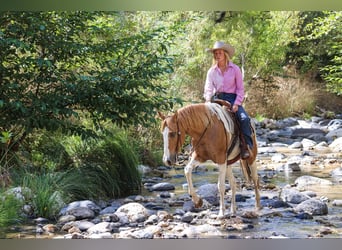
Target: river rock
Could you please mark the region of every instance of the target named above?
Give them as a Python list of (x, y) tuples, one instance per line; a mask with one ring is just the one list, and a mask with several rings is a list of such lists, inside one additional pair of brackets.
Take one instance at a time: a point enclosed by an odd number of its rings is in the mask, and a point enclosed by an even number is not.
[(70, 214), (71, 213), (67, 213), (71, 210), (73, 210), (77, 208), (87, 208), (95, 213), (99, 213), (101, 209), (99, 206), (92, 201), (88, 200), (85, 200), (81, 201), (76, 201), (69, 204), (66, 207), (62, 208), (59, 214), (60, 214), (60, 216), (68, 214)]
[(109, 232), (111, 233), (113, 230), (117, 228), (117, 225), (111, 222), (101, 222), (97, 224), (88, 228), (87, 231), (90, 234), (99, 234)]
[(327, 130), (331, 131), (335, 130), (340, 129), (342, 128), (342, 119), (334, 119), (330, 121), (327, 126)]
[(153, 191), (165, 191), (174, 190), (175, 188), (176, 187), (172, 184), (165, 182), (161, 183), (154, 184), (153, 186), (151, 186), (150, 190)]
[(293, 188), (283, 188), (280, 195), (280, 198), (286, 202), (294, 204), (299, 204), (304, 201), (310, 199), (311, 197), (305, 194), (304, 194)]
[(340, 129), (333, 130), (327, 133), (325, 137), (329, 140), (336, 138), (342, 137), (342, 128), (338, 128)]
[(335, 169), (330, 172), (331, 176), (334, 177), (342, 176), (342, 167), (339, 167)]
[(332, 182), (328, 180), (312, 176), (304, 175), (300, 177), (299, 177), (295, 180), (295, 184), (296, 184), (298, 188), (302, 188), (311, 185), (332, 185)]
[(294, 129), (292, 133), (291, 138), (296, 138), (300, 137), (301, 138), (308, 138), (309, 136), (316, 135), (320, 135), (324, 136), (325, 134), (325, 132), (324, 131), (320, 129), (310, 128), (296, 128), (298, 129)]
[(192, 238), (205, 237), (215, 237), (222, 236), (222, 233), (214, 226), (206, 224), (202, 225), (190, 225), (184, 229), (181, 233), (182, 237)]
[(114, 206), (110, 206), (108, 207), (107, 207), (102, 210), (101, 210), (99, 214), (101, 215), (104, 214), (108, 214), (113, 213), (119, 208)]
[(318, 199), (312, 198), (307, 200), (306, 200), (295, 207), (294, 210), (296, 213), (300, 213), (304, 212), (308, 213), (312, 215), (324, 215), (328, 214), (328, 207), (326, 203)]
[(58, 222), (62, 224), (64, 224), (71, 221), (75, 221), (76, 219), (77, 218), (73, 215), (64, 215), (60, 217), (59, 216)]
[(71, 215), (75, 217), (77, 219), (75, 220), (87, 219), (91, 219), (95, 217), (95, 215), (94, 211), (89, 208), (85, 207), (79, 207), (72, 209), (68, 210), (66, 215)]
[(218, 195), (218, 189), (217, 184), (206, 184), (199, 186), (196, 192), (199, 196), (204, 198), (207, 197), (217, 197)]
[(342, 207), (342, 200), (334, 200), (332, 203), (333, 207), (334, 206)]
[(144, 206), (140, 204), (135, 202), (132, 202), (119, 207), (115, 213), (116, 214), (120, 213), (124, 213), (127, 217), (130, 223), (131, 222), (141, 222), (145, 221), (148, 217), (149, 215), (148, 211)]
[(331, 152), (339, 153), (337, 152), (342, 152), (342, 137), (340, 137), (336, 139), (329, 145), (329, 148), (333, 151)]

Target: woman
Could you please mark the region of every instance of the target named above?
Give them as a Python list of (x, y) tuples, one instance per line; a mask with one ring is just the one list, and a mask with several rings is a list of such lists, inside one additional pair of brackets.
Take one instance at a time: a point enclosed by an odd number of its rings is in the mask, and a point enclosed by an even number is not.
[(250, 155), (250, 151), (253, 147), (253, 142), (251, 136), (250, 118), (242, 106), (242, 104), (244, 97), (244, 88), (241, 69), (231, 61), (235, 51), (234, 47), (221, 41), (216, 41), (212, 49), (208, 49), (209, 52), (213, 53), (213, 66), (208, 70), (204, 90), (204, 97), (207, 103), (216, 98), (228, 101), (232, 106), (231, 110), (235, 113), (240, 124), (241, 130), (244, 136), (245, 142), (242, 144), (248, 145), (249, 151), (246, 146), (241, 147), (241, 155), (242, 159), (247, 159)]

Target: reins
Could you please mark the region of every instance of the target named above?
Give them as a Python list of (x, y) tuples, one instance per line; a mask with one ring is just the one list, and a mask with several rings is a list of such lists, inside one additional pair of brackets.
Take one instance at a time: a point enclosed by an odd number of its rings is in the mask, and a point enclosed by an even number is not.
[(195, 146), (192, 147), (190, 153), (192, 154), (195, 150), (201, 141), (205, 134), (208, 128), (211, 123), (211, 119), (209, 119), (209, 121), (207, 125), (201, 135)]
[[(192, 146), (191, 149), (190, 154), (192, 154), (198, 146), (200, 143), (206, 132), (208, 128), (211, 123), (211, 119), (208, 118), (209, 121), (207, 125), (201, 135), (195, 146)], [(178, 152), (180, 147), (181, 147), (180, 143), (181, 145), (180, 138), (181, 132), (179, 128), (178, 117), (178, 113), (176, 113), (176, 117), (177, 117), (176, 121), (177, 129), (177, 141), (176, 152)]]

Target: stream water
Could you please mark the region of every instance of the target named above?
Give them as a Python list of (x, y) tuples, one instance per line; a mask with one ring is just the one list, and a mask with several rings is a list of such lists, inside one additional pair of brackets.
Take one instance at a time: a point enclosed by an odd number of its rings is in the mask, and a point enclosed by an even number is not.
[[(342, 238), (342, 207), (332, 206), (331, 200), (342, 200), (342, 183), (332, 178), (330, 172), (334, 169), (341, 166), (341, 160), (336, 160), (324, 165), (313, 162), (301, 165), (301, 171), (296, 172), (278, 171), (274, 170), (282, 163), (273, 163), (270, 155), (259, 154), (258, 159), (259, 176), (262, 177), (268, 176), (268, 183), (276, 186), (278, 190), (286, 185), (291, 184), (300, 176), (305, 175), (309, 175), (326, 179), (331, 180), (334, 185), (320, 186), (309, 185), (306, 189), (316, 192), (318, 197), (323, 197), (329, 200), (328, 205), (328, 215), (322, 216), (314, 216), (314, 218), (305, 220), (296, 218), (291, 212), (287, 213), (283, 210), (280, 216), (272, 216), (277, 210), (273, 209), (269, 216), (261, 216), (253, 220), (253, 228), (246, 230), (235, 231), (228, 234), (232, 237), (234, 236), (242, 238), (269, 238), (270, 236), (292, 238), (307, 238), (314, 237), (320, 232), (324, 234), (324, 238)], [(53, 238), (57, 237), (59, 233), (51, 235), (40, 235), (35, 233), (36, 225), (32, 224), (28, 224), (4, 229), (0, 229), (0, 238)], [(169, 182), (175, 186), (175, 190), (172, 191), (172, 195), (181, 195), (187, 193), (187, 185), (185, 180), (183, 167), (175, 167), (166, 172), (165, 182)], [(194, 171), (193, 176), (193, 182), (196, 188), (204, 184), (217, 182), (218, 172), (213, 164), (208, 163), (204, 165), (206, 170)], [(248, 210), (252, 210), (254, 206), (254, 191), (237, 188), (237, 194), (243, 194), (252, 197), (244, 202), (238, 202), (238, 211)], [(238, 180), (243, 179), (239, 164), (233, 164), (233, 173)], [(298, 155), (298, 150), (293, 151), (286, 149), (280, 148), (276, 150), (285, 154), (288, 158), (293, 155)], [(278, 192), (265, 189), (261, 189), (261, 196), (276, 196)], [(158, 196), (159, 192), (151, 192), (143, 189), (142, 196)], [(319, 157), (322, 159), (326, 158), (326, 152), (319, 152)], [(169, 208), (171, 210), (177, 208)], [(226, 236), (228, 231), (225, 231)]]

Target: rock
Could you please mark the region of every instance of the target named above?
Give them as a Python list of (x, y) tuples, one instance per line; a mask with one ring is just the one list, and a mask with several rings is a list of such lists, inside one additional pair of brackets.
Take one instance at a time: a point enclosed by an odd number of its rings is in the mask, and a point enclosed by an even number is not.
[(269, 199), (265, 199), (260, 201), (262, 206), (264, 207), (273, 208), (289, 207), (289, 204), (282, 200), (276, 197), (277, 198)]
[(108, 207), (107, 207), (102, 210), (101, 210), (99, 214), (101, 215), (103, 214), (107, 214), (114, 213), (117, 209), (119, 207), (110, 206)]
[(331, 131), (335, 130), (340, 129), (342, 128), (342, 119), (334, 119), (330, 121), (327, 126), (327, 130)]
[(89, 235), (89, 237), (87, 238), (92, 239), (112, 239), (113, 237), (111, 233), (109, 232), (103, 232), (105, 233), (93, 234)]
[(337, 138), (342, 137), (342, 128), (338, 128), (340, 129), (333, 130), (327, 133), (325, 137), (329, 140), (329, 139), (333, 139)]
[(304, 212), (313, 215), (324, 215), (328, 214), (328, 208), (327, 204), (317, 199), (312, 198), (307, 200), (306, 200), (295, 207), (294, 210), (297, 213), (302, 213)]
[(151, 187), (151, 191), (164, 191), (175, 190), (175, 186), (172, 184), (165, 182), (161, 183), (159, 183), (154, 185)]
[(127, 217), (130, 223), (131, 222), (142, 222), (146, 220), (148, 218), (149, 214), (146, 208), (142, 205), (138, 203), (134, 202), (132, 202), (124, 205), (118, 208), (115, 214), (120, 213), (124, 213)]
[(45, 232), (50, 233), (55, 233), (58, 229), (55, 225), (51, 224), (47, 224), (42, 227)]
[(218, 189), (217, 184), (206, 184), (199, 186), (196, 192), (199, 196), (203, 198), (208, 197), (217, 197), (218, 195)]
[(340, 137), (336, 139), (329, 145), (329, 148), (333, 151), (331, 152), (339, 153), (337, 152), (342, 152), (342, 137)]
[(77, 218), (73, 215), (64, 215), (60, 217), (59, 216), (58, 222), (62, 224), (64, 224), (71, 221), (75, 221), (76, 219)]
[(272, 163), (273, 162), (277, 162), (277, 163), (282, 161), (282, 160), (286, 158), (286, 156), (282, 153), (278, 153), (274, 154), (271, 158)]
[(75, 220), (87, 219), (91, 219), (95, 217), (95, 215), (94, 211), (89, 208), (85, 207), (79, 207), (72, 209), (68, 210), (66, 215), (71, 215), (75, 217), (77, 219)]
[(306, 138), (313, 135), (314, 134), (323, 135), (324, 137), (325, 133), (324, 131), (320, 129), (310, 128), (296, 128), (298, 129), (294, 129), (292, 133), (291, 138), (297, 138), (299, 137)]
[(311, 185), (332, 185), (332, 183), (331, 181), (316, 177), (305, 175), (304, 176), (298, 177), (295, 181), (295, 183), (299, 189), (300, 188), (305, 187)]
[(291, 188), (283, 188), (281, 192), (280, 197), (283, 201), (294, 204), (298, 204), (306, 200), (310, 199), (311, 198), (307, 195), (302, 193), (295, 189)]
[(317, 145), (318, 144), (314, 141), (306, 138), (304, 138), (301, 142), (303, 146), (303, 149), (310, 149)]
[(333, 177), (342, 176), (342, 167), (339, 167), (335, 169), (330, 172), (331, 176)]
[(102, 222), (88, 228), (87, 231), (90, 234), (99, 234), (109, 232), (111, 233), (116, 227), (114, 223), (108, 222)]
[(152, 170), (149, 166), (142, 165), (138, 165), (138, 167), (137, 167), (139, 172), (143, 175), (145, 175), (153, 171)]
[(66, 207), (62, 208), (60, 212), (60, 216), (69, 214), (68, 212), (76, 208), (87, 208), (91, 210), (95, 213), (99, 213), (101, 209), (101, 208), (92, 201), (88, 200), (85, 200), (81, 201), (76, 201), (69, 204)]
[(332, 203), (333, 207), (334, 206), (342, 207), (342, 200), (334, 200)]
[(206, 224), (202, 225), (195, 225), (197, 226), (190, 225), (181, 232), (181, 235), (184, 237), (190, 238), (207, 237), (215, 237), (222, 236), (222, 233), (214, 226)]
[(291, 149), (299, 149), (303, 148), (303, 144), (300, 142), (296, 142), (292, 143), (289, 147)]
[(306, 212), (302, 212), (298, 214), (295, 216), (295, 217), (302, 220), (308, 220), (313, 219), (313, 216), (310, 214)]
[(181, 221), (186, 223), (190, 223), (194, 218), (192, 214), (188, 213), (186, 213), (183, 217), (182, 215)]

